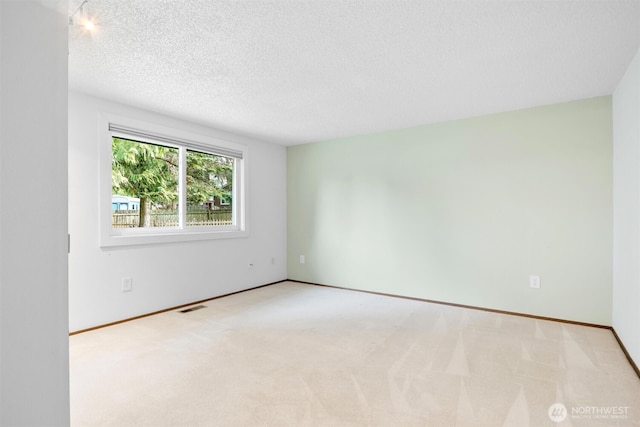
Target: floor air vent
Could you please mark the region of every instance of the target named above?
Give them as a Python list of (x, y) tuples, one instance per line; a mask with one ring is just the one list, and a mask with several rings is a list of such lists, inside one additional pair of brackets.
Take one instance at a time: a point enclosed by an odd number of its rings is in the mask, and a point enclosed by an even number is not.
[(197, 306), (192, 307), (182, 310), (180, 310), (180, 313), (186, 313), (190, 312), (204, 308), (206, 308), (207, 307), (203, 305), (199, 305)]

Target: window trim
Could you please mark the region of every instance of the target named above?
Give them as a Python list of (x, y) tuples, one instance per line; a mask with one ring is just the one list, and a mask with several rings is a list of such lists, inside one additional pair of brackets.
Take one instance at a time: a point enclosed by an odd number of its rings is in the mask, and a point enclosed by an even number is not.
[[(248, 237), (249, 233), (247, 221), (247, 195), (248, 147), (242, 144), (190, 132), (153, 123), (106, 113), (101, 113), (100, 118), (100, 172), (99, 205), (100, 247), (108, 247), (155, 244), (204, 240)], [(182, 224), (177, 227), (136, 228), (116, 229), (112, 228), (111, 194), (112, 154), (112, 137), (115, 134), (144, 142), (209, 152), (235, 158), (233, 192), (233, 205), (234, 226), (186, 226)], [(182, 168), (181, 173), (186, 173), (186, 168)]]

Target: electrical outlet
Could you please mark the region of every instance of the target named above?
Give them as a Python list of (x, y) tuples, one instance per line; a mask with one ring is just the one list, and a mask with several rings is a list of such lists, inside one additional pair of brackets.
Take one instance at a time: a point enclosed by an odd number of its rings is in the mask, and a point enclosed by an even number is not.
[(305, 264), (305, 255), (300, 255), (299, 260), (300, 264)]
[(274, 265), (276, 264), (276, 259), (275, 257), (271, 257), (271, 264)]
[(529, 279), (529, 283), (531, 288), (539, 289), (540, 287), (540, 276), (531, 275)]
[(122, 292), (131, 292), (132, 290), (132, 278), (130, 277), (123, 277), (122, 280)]

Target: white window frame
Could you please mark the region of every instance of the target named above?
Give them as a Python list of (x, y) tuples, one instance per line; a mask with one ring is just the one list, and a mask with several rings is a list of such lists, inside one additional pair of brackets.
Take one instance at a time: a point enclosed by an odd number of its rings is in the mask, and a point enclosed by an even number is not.
[[(247, 220), (247, 179), (248, 147), (234, 142), (206, 136), (135, 119), (108, 114), (100, 114), (100, 178), (99, 201), (100, 247), (107, 247), (154, 244), (245, 237), (249, 235)], [(187, 215), (182, 215), (183, 221), (176, 227), (160, 227), (112, 228), (112, 208), (111, 204), (112, 186), (112, 136), (119, 136), (138, 141), (180, 148), (183, 154), (187, 149), (204, 151), (222, 155), (226, 152), (241, 153), (241, 158), (235, 158), (232, 205), (233, 225), (223, 226), (186, 226), (184, 219)], [(186, 195), (186, 167), (180, 164), (180, 193)], [(186, 212), (186, 197), (182, 196), (179, 205), (182, 212)], [(148, 136), (148, 137), (127, 133), (127, 129)], [(114, 131), (110, 130), (110, 126), (120, 128)], [(184, 162), (184, 156), (180, 156), (180, 160)]]

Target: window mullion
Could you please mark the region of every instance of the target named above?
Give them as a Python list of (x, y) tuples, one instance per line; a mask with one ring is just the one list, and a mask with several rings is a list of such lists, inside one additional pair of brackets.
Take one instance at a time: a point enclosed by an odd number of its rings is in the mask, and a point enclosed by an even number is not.
[(242, 184), (240, 183), (241, 175), (240, 170), (239, 163), (237, 159), (233, 159), (233, 174), (232, 197), (232, 222), (234, 226), (235, 226), (241, 223), (240, 217), (241, 205), (240, 207), (241, 201), (240, 203), (241, 198), (239, 193), (239, 189)]
[(187, 168), (186, 155), (186, 151), (187, 151), (185, 147), (179, 147), (179, 186), (178, 190), (179, 206), (179, 228), (184, 229), (186, 228), (187, 218), (187, 201), (186, 174)]

